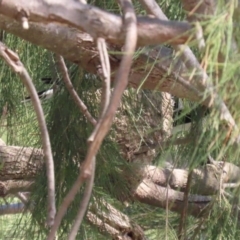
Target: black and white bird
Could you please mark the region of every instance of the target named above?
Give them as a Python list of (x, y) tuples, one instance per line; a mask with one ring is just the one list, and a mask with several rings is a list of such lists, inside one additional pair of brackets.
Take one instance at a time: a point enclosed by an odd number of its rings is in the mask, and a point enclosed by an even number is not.
[[(39, 91), (38, 94), (40, 100), (46, 100), (52, 98), (57, 91), (58, 91), (60, 86), (60, 82), (59, 79), (55, 80), (49, 77), (50, 78), (42, 78), (41, 81), (46, 85), (51, 85), (51, 88), (49, 88), (45, 90)], [(31, 97), (29, 96), (28, 96), (21, 102), (23, 103), (31, 101)]]
[(172, 134), (176, 134), (179, 132), (185, 131), (189, 131), (191, 129), (193, 121), (194, 122), (196, 122), (203, 118), (210, 113), (209, 110), (204, 108), (205, 107), (200, 106), (199, 109), (196, 108), (185, 114), (184, 113), (184, 105), (182, 100), (178, 98), (174, 98), (174, 106), (173, 121), (174, 119), (173, 125), (173, 129)]

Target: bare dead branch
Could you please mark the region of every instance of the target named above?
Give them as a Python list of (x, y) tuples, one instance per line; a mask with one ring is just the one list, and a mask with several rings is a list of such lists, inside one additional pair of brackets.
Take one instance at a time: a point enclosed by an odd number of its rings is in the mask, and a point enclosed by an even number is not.
[(19, 192), (15, 195), (21, 200), (22, 203), (26, 205), (28, 203), (28, 199), (23, 193)]
[(0, 196), (4, 196), (3, 197), (10, 194), (16, 194), (21, 191), (31, 191), (34, 183), (34, 181), (26, 180), (16, 179), (18, 180), (14, 180), (0, 181), (1, 188), (0, 189)]
[[(149, 204), (153, 206), (160, 207), (165, 209), (167, 201), (168, 201), (169, 210), (181, 213), (184, 205), (184, 193), (176, 191), (172, 189), (168, 189), (168, 190), (164, 187), (158, 186), (151, 181), (146, 179), (138, 185), (134, 192), (134, 198), (142, 203)], [(198, 217), (202, 214), (207, 205), (211, 202), (212, 198), (208, 196), (189, 195), (188, 200), (188, 210), (189, 214)]]
[(186, 226), (186, 222), (188, 206), (188, 198), (190, 190), (192, 177), (192, 171), (190, 171), (188, 175), (187, 181), (186, 188), (184, 192), (184, 196), (183, 203), (184, 201), (183, 208), (181, 214), (179, 226), (179, 239), (185, 239), (186, 237), (186, 232), (185, 230)]
[(108, 224), (99, 217), (96, 216), (98, 215), (91, 213), (93, 212), (87, 212), (87, 218), (88, 220), (92, 225), (97, 226), (98, 229), (99, 227), (99, 231), (103, 233), (103, 234), (107, 234), (113, 237), (118, 235), (119, 233), (118, 229), (116, 229), (109, 224)]
[(104, 115), (102, 119), (100, 119), (100, 125), (98, 130), (93, 141), (90, 145), (88, 149), (87, 155), (85, 159), (83, 169), (84, 175), (88, 175), (91, 171), (91, 163), (92, 159), (97, 153), (102, 141), (108, 132), (111, 125), (117, 109), (119, 107), (122, 95), (124, 91), (128, 84), (128, 76), (131, 68), (132, 60), (133, 55), (135, 51), (137, 39), (137, 35), (136, 18), (133, 6), (132, 6), (131, 2), (123, 0), (121, 2), (124, 14), (123, 18), (124, 24), (124, 28), (126, 33), (126, 37), (125, 44), (123, 48), (125, 53), (123, 57), (118, 71), (116, 75), (115, 84), (110, 103), (107, 110)]
[(81, 100), (73, 86), (69, 76), (68, 71), (63, 58), (62, 56), (58, 55), (57, 57), (59, 65), (61, 71), (63, 76), (63, 80), (69, 92), (79, 109), (91, 124), (95, 126), (96, 125), (96, 121), (92, 116), (88, 110), (87, 107), (82, 100)]
[[(79, 65), (86, 70), (94, 74), (98, 74), (97, 64), (95, 62), (99, 62), (94, 40), (89, 34), (81, 32), (74, 28), (70, 28), (65, 25), (54, 23), (47, 24), (31, 23), (29, 30), (22, 31), (21, 24), (0, 14), (0, 28), (32, 43), (47, 49), (61, 55), (66, 59)], [(131, 73), (129, 77), (129, 87), (139, 88), (140, 84), (143, 89), (147, 89), (168, 92), (177, 97), (186, 98), (192, 101), (201, 101), (202, 97), (197, 96), (194, 92), (187, 90), (181, 83), (174, 81), (182, 71), (179, 70), (179, 63), (176, 67), (172, 68), (172, 63), (175, 58), (171, 50), (166, 47), (162, 46), (151, 52), (157, 52), (157, 58), (147, 53), (140, 54), (138, 58), (134, 60)], [(110, 59), (112, 72), (116, 73), (119, 66), (119, 60), (114, 55)], [(150, 61), (154, 63), (151, 65), (151, 74), (147, 73), (150, 69), (146, 67), (146, 61)], [(115, 51), (113, 45), (108, 44), (110, 50)], [(142, 79), (146, 77), (147, 76), (146, 80), (142, 86)], [(112, 83), (115, 75), (112, 75)], [(188, 78), (182, 75), (186, 81)], [(208, 105), (207, 101), (202, 104)], [(165, 68), (161, 68), (164, 63)], [(181, 69), (183, 69), (183, 64), (181, 64)], [(80, 50), (82, 54), (78, 54)], [(171, 73), (168, 69), (172, 69)], [(144, 73), (142, 70), (144, 67)]]
[[(97, 41), (97, 47), (99, 52), (101, 64), (101, 68), (99, 70), (98, 68), (98, 73), (102, 79), (103, 82), (102, 93), (101, 105), (102, 109), (100, 119), (104, 116), (105, 112), (106, 112), (109, 105), (111, 95), (110, 88), (110, 81), (111, 81), (110, 77), (111, 71), (110, 67), (110, 63), (108, 55), (106, 42), (104, 39), (100, 38), (98, 38)], [(91, 135), (88, 139), (88, 143), (90, 143), (94, 141), (95, 137), (96, 134), (99, 129), (101, 122), (102, 121), (98, 121), (97, 125)]]
[[(135, 199), (146, 204), (161, 207), (165, 209), (167, 200), (169, 197), (169, 210), (181, 213), (183, 206), (183, 193), (172, 189), (168, 189), (168, 196), (164, 195), (166, 192), (166, 184), (169, 184), (173, 188), (180, 190), (185, 189), (187, 180), (188, 171), (181, 169), (162, 169), (155, 166), (145, 166), (141, 175), (136, 168), (133, 175), (137, 177), (137, 179), (141, 179), (145, 178), (144, 182), (137, 186), (136, 190)], [(17, 173), (20, 173), (20, 178), (23, 178), (25, 173), (28, 178), (35, 179), (37, 173), (42, 167), (44, 163), (43, 158), (43, 152), (38, 149), (26, 148), (11, 146), (0, 146), (0, 164), (4, 163), (2, 168), (0, 174), (3, 172), (5, 176), (5, 183), (14, 176), (18, 177)], [(194, 186), (194, 180), (192, 183), (191, 191), (197, 194), (204, 194), (205, 191), (209, 195), (213, 195), (218, 189), (214, 188), (215, 183), (209, 180), (213, 178), (197, 168), (192, 171), (196, 174), (196, 179), (195, 181), (197, 185), (195, 191), (192, 187)], [(225, 162), (223, 171), (225, 172), (224, 182), (229, 183), (239, 182), (240, 170), (238, 167), (233, 164)], [(188, 208), (188, 214), (194, 214), (191, 210), (193, 205), (197, 212), (206, 207), (211, 198), (212, 197), (201, 196), (199, 197), (190, 195), (188, 199), (189, 203)], [(16, 166), (15, 161), (19, 161), (23, 164), (27, 160), (27, 167), (12, 169), (12, 165)], [(213, 172), (213, 176), (216, 181), (216, 185), (219, 186), (219, 181), (217, 181), (215, 172)], [(153, 185), (145, 185), (145, 180), (149, 181)], [(62, 202), (68, 203), (69, 197)], [(32, 157), (29, 162), (28, 160), (30, 156)], [(170, 173), (173, 176), (169, 179)], [(77, 185), (76, 192), (77, 192), (79, 188)], [(73, 196), (68, 194), (68, 197)], [(61, 214), (64, 216), (65, 212)], [(33, 160), (34, 164), (31, 164)], [(30, 176), (29, 172), (32, 172)], [(199, 189), (199, 183), (201, 187)], [(15, 193), (20, 191), (19, 189)]]
[(127, 239), (132, 240), (137, 239), (142, 240), (146, 240), (146, 238), (143, 229), (139, 225), (135, 223), (127, 216), (107, 202), (101, 198), (101, 204), (99, 203), (100, 201), (96, 201), (89, 206), (89, 210), (86, 217), (89, 222), (94, 225), (98, 227), (101, 232), (106, 235), (111, 236), (113, 240), (125, 240)]
[(106, 42), (105, 39), (101, 38), (98, 38), (97, 41), (97, 46), (99, 53), (101, 62), (101, 66), (102, 74), (101, 74), (103, 82), (102, 101), (102, 113), (103, 115), (106, 111), (110, 101), (110, 88), (111, 76), (110, 78), (111, 73), (109, 57), (108, 55)]
[(1, 167), (0, 176), (0, 181), (19, 181), (23, 180), (23, 181), (27, 179), (33, 182), (37, 174), (43, 167), (44, 161), (43, 162), (44, 155), (42, 149), (27, 147), (10, 146), (0, 145), (0, 163)]
[(61, 221), (65, 214), (70, 204), (71, 204), (75, 197), (81, 186), (85, 180), (82, 175), (83, 174), (79, 174), (79, 175), (72, 187), (68, 193), (63, 200), (62, 204), (60, 206), (55, 218), (54, 223), (51, 229), (47, 238), (47, 240), (53, 240), (55, 237), (55, 235), (60, 225)]
[(92, 164), (92, 173), (90, 179), (89, 178), (86, 182), (86, 186), (84, 192), (83, 198), (77, 215), (74, 223), (69, 234), (68, 238), (69, 240), (73, 240), (75, 239), (80, 226), (81, 226), (82, 221), (88, 206), (92, 191), (94, 182), (95, 172), (95, 166), (96, 160), (94, 157)]
[[(95, 38), (101, 37), (112, 43), (123, 44), (126, 36), (122, 30), (124, 29), (121, 17), (105, 11), (91, 5), (83, 4), (73, 0), (70, 5), (67, 0), (61, 0), (48, 3), (47, 1), (37, 1), (31, 0), (29, 1), (19, 0), (17, 6), (14, 0), (4, 1), (1, 2), (0, 13), (8, 17), (19, 21), (19, 17), (24, 16), (28, 16), (29, 21), (34, 22), (39, 22), (39, 21), (47, 23), (54, 22), (59, 22), (89, 33)], [(137, 28), (138, 45), (151, 45), (166, 42), (173, 44), (181, 44), (185, 43), (194, 37), (191, 31), (194, 28), (188, 22), (168, 21), (160, 20), (155, 18), (147, 17), (137, 17)]]
[(48, 132), (42, 107), (37, 92), (27, 71), (22, 63), (19, 58), (18, 55), (9, 49), (2, 43), (0, 43), (0, 54), (5, 61), (11, 68), (14, 72), (20, 76), (20, 78), (27, 89), (30, 96), (32, 100), (33, 106), (36, 113), (41, 135), (42, 142), (44, 154), (46, 160), (46, 164), (48, 183), (48, 217), (47, 222), (50, 227), (53, 222), (55, 215), (56, 211), (55, 202), (55, 185), (54, 168), (54, 164), (53, 160), (51, 147), (50, 140)]

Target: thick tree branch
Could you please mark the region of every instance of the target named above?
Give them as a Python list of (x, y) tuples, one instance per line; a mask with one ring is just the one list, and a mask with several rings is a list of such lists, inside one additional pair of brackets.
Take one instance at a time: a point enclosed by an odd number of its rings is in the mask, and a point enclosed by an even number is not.
[[(184, 193), (180, 192), (174, 190), (159, 186), (155, 184), (151, 181), (146, 178), (142, 183), (138, 185), (133, 194), (135, 199), (143, 203), (158, 207), (166, 208), (167, 202), (169, 209), (175, 212), (181, 213), (184, 206)], [(210, 202), (211, 202), (212, 198), (207, 196), (202, 196), (190, 195), (188, 198), (188, 213), (196, 217), (200, 217), (203, 213), (203, 211)]]
[[(166, 187), (168, 183), (173, 188), (184, 190), (186, 186), (188, 171), (181, 169), (173, 169), (175, 170), (157, 168), (156, 166), (147, 166), (143, 169), (140, 165), (140, 170), (135, 168), (135, 172), (131, 175), (136, 177), (133, 181), (132, 190), (133, 198), (136, 200), (149, 205), (160, 207), (165, 209), (168, 201), (169, 205), (169, 209), (178, 213), (181, 213), (184, 203), (184, 193), (172, 189), (168, 189), (168, 194), (166, 195), (167, 190)], [(43, 152), (37, 149), (11, 146), (0, 146), (0, 165), (3, 166), (0, 173), (4, 173), (4, 179), (3, 183), (8, 183), (15, 176), (16, 182), (19, 181), (27, 184), (30, 188), (23, 188), (19, 185), (19, 189), (15, 186), (13, 189), (9, 188), (9, 193), (15, 193), (19, 191), (31, 191), (31, 186), (24, 178), (26, 172), (27, 178), (34, 180), (43, 167), (44, 163), (43, 158)], [(191, 190), (192, 191), (198, 194), (204, 193), (212, 195), (218, 190), (215, 186), (219, 186), (219, 180), (217, 180), (215, 172), (210, 170), (209, 174), (204, 170), (194, 169)], [(203, 211), (210, 202), (212, 198), (208, 196), (190, 195), (188, 197), (188, 206), (187, 210), (189, 214), (197, 217), (203, 215)], [(239, 182), (240, 170), (237, 166), (226, 162), (223, 164), (220, 162), (215, 163), (223, 166), (223, 182)], [(146, 178), (136, 185), (134, 182), (138, 179), (142, 179)], [(0, 214), (6, 210), (0, 209)], [(65, 199), (63, 203), (65, 204), (68, 199)], [(10, 212), (14, 212), (16, 210), (9, 210)], [(24, 211), (22, 207), (20, 211)], [(30, 158), (29, 162), (26, 160)], [(216, 179), (213, 181), (210, 179)], [(112, 229), (110, 225), (109, 229)]]
[(0, 181), (17, 180), (35, 180), (36, 175), (40, 171), (42, 171), (44, 162), (43, 157), (43, 151), (40, 149), (26, 147), (10, 146), (2, 146), (1, 144), (0, 149), (0, 166), (1, 164), (0, 173)]
[(19, 192), (24, 192), (31, 191), (33, 187), (34, 183), (34, 181), (22, 180), (9, 180), (5, 181), (0, 181), (0, 197), (4, 197), (8, 195), (9, 194), (17, 194)]
[[(32, 43), (43, 47), (58, 54), (71, 61), (79, 65), (88, 71), (97, 75), (98, 73), (98, 67), (100, 64), (99, 56), (92, 37), (90, 35), (57, 23), (45, 24), (31, 23), (29, 29), (23, 31), (20, 23), (15, 21), (0, 14), (0, 28), (1, 28)], [(186, 80), (187, 72), (183, 65), (178, 61), (173, 67), (174, 55), (170, 49), (162, 46), (157, 48), (150, 49), (146, 48), (133, 62), (131, 73), (129, 76), (129, 87), (148, 89), (168, 92), (180, 98), (187, 98), (193, 101), (201, 101), (202, 99), (194, 92), (190, 90), (175, 79), (183, 74), (182, 78)], [(112, 53), (110, 60), (112, 73), (116, 73), (120, 63), (119, 54), (113, 55)], [(109, 45), (111, 52), (117, 52), (120, 50), (114, 45)], [(114, 74), (112, 74), (112, 81), (114, 78)], [(146, 62), (150, 63), (146, 66)]]
[[(95, 38), (101, 37), (115, 44), (123, 44), (125, 40), (125, 34), (123, 31), (123, 23), (121, 17), (107, 12), (93, 6), (74, 1), (61, 0), (52, 2), (31, 0), (27, 1), (22, 0), (17, 3), (13, 0), (2, 0), (0, 6), (0, 13), (17, 21), (21, 21), (21, 17), (27, 17), (30, 23), (33, 22), (43, 22), (47, 23), (56, 22), (62, 23), (86, 32)], [(137, 24), (138, 28), (137, 31), (138, 45), (152, 45), (166, 42), (174, 44), (182, 44), (192, 39), (194, 35), (191, 31), (193, 28), (188, 22), (166, 21), (148, 17), (137, 17)]]

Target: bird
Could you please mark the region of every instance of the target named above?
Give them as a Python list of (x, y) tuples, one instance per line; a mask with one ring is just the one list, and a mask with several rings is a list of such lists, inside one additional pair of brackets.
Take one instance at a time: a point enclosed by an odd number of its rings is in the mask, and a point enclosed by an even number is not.
[(184, 109), (184, 104), (181, 98), (174, 98), (174, 102), (173, 119), (173, 128), (172, 133), (173, 135), (179, 132), (184, 131), (189, 131), (191, 128), (193, 122), (195, 122), (195, 123), (199, 121), (205, 117), (210, 113), (209, 109), (207, 109), (203, 106), (199, 105), (197, 108), (193, 109), (189, 112), (186, 112)]
[[(54, 95), (59, 89), (60, 85), (60, 79), (54, 80), (50, 77), (45, 77), (40, 80), (46, 85), (52, 85), (52, 87), (45, 90), (39, 91), (37, 93), (40, 100), (46, 100), (51, 99)], [(29, 96), (28, 96), (22, 101), (20, 102), (25, 103), (31, 101), (31, 97)]]

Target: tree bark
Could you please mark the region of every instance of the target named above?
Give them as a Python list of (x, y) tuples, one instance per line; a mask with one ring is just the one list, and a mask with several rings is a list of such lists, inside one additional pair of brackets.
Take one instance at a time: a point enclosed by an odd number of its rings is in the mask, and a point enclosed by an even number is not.
[[(74, 63), (79, 65), (88, 71), (97, 75), (98, 69), (100, 62), (99, 57), (95, 43), (92, 37), (88, 34), (73, 28), (55, 22), (46, 24), (42, 23), (31, 23), (29, 29), (23, 30), (20, 22), (17, 22), (13, 19), (0, 14), (0, 28), (32, 43), (36, 45), (41, 46), (60, 55)], [(193, 101), (197, 101), (201, 100), (199, 96), (197, 96), (195, 92), (178, 82), (177, 79), (182, 78), (188, 82), (185, 66), (175, 59), (170, 49), (165, 47), (158, 47), (151, 49), (146, 47), (139, 56), (134, 60), (131, 73), (129, 77), (129, 87), (139, 88), (140, 84), (143, 89), (157, 90), (159, 91), (168, 92), (173, 95), (182, 98), (186, 98)], [(111, 67), (111, 71), (115, 73), (119, 66), (120, 60), (119, 54), (112, 54), (110, 59)], [(116, 44), (110, 43), (108, 48), (112, 52), (118, 52), (122, 50)], [(114, 79), (114, 73), (111, 78)], [(146, 62), (148, 63), (146, 67)]]
[[(143, 166), (141, 163), (138, 167), (134, 162), (135, 173), (133, 179), (129, 179), (132, 185), (133, 195), (135, 199), (148, 204), (165, 208), (168, 200), (173, 204), (172, 210), (178, 212), (181, 207), (183, 196), (183, 192), (176, 191), (175, 189), (185, 190), (188, 172), (187, 170), (179, 169), (170, 170), (148, 165)], [(43, 152), (39, 149), (18, 147), (14, 146), (6, 146), (2, 145), (0, 148), (0, 165), (2, 166), (0, 172), (0, 190), (1, 196), (5, 196), (10, 193), (15, 193), (23, 191), (30, 191), (36, 177), (39, 171), (43, 171), (44, 164), (43, 157)], [(221, 171), (215, 170), (216, 166), (209, 164), (206, 168), (193, 170), (193, 188), (197, 194), (214, 195), (219, 189)], [(223, 183), (238, 182), (238, 178), (240, 170), (238, 167), (230, 163), (224, 163), (223, 168), (224, 174), (223, 179)], [(189, 197), (189, 202), (194, 205), (190, 207), (193, 215), (195, 216), (201, 212), (202, 207), (207, 205), (211, 201), (211, 197), (201, 196), (195, 196), (193, 195)], [(168, 189), (169, 194), (166, 198), (167, 185), (173, 189)], [(215, 177), (219, 173), (219, 178)], [(136, 179), (141, 179), (140, 182)], [(200, 183), (201, 188), (198, 187)]]

